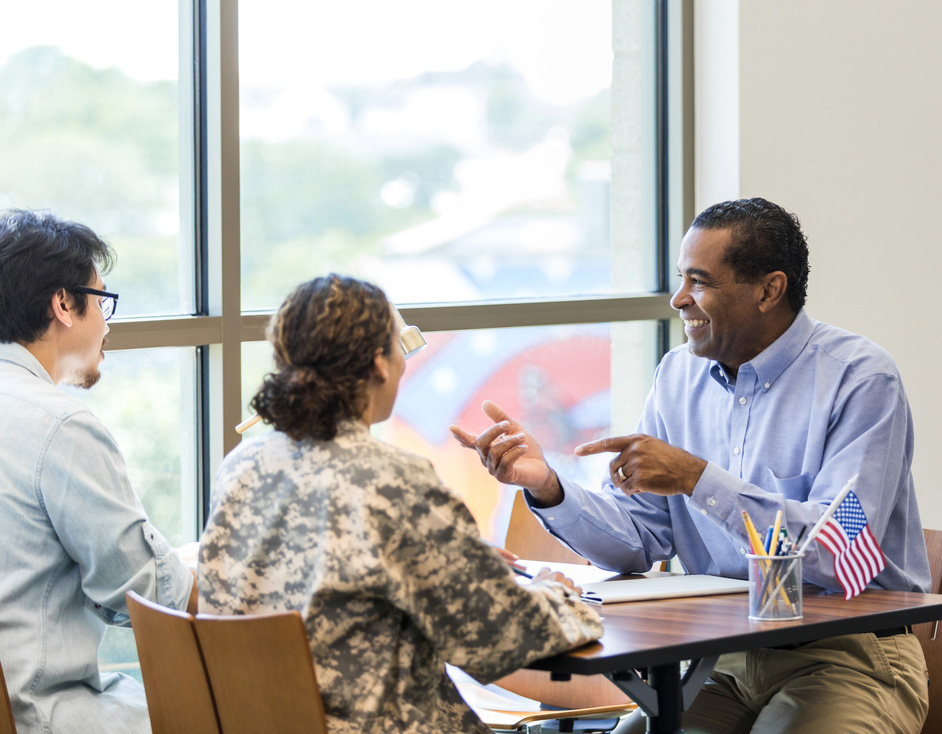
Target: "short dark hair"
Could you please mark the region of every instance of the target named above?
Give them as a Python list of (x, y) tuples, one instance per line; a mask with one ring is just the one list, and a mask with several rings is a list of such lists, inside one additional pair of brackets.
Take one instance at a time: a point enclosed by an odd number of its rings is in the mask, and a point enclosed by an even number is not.
[(738, 282), (755, 282), (770, 272), (783, 271), (787, 278), (787, 298), (792, 311), (797, 314), (806, 302), (808, 278), (810, 268), (807, 242), (797, 217), (779, 206), (760, 197), (718, 203), (709, 207), (696, 217), (690, 228), (711, 229), (730, 229), (731, 241), (724, 261), (733, 268)]
[(366, 386), (370, 378), (377, 350), (388, 355), (391, 351), (394, 325), (389, 302), (383, 291), (373, 284), (349, 277), (332, 274), (306, 282), (297, 287), (285, 300), (269, 324), (268, 337), (274, 348), (275, 370), (267, 376), (249, 406), (275, 428), (296, 440), (306, 439), (329, 440), (336, 436), (338, 422), (343, 419), (360, 418), (367, 406)]
[[(9, 209), (0, 214), (0, 342), (33, 343), (49, 329), (48, 303), (57, 291), (90, 284), (97, 265), (100, 273), (107, 273), (115, 263), (114, 251), (87, 226), (59, 218), (49, 212), (14, 209)], [(84, 315), (87, 305), (87, 295), (70, 290), (78, 315)]]

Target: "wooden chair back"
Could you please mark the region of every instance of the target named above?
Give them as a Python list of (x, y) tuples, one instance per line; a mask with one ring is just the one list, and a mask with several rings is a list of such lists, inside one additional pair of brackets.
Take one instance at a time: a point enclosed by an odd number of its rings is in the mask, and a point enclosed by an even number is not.
[(12, 708), (7, 689), (3, 672), (2, 665), (0, 665), (0, 734), (16, 734), (16, 726), (13, 717)]
[(522, 490), (516, 492), (513, 504), (504, 547), (522, 558), (560, 563), (589, 564), (588, 560), (565, 546), (545, 529), (529, 510)]
[(194, 619), (192, 615), (158, 605), (130, 591), (126, 597), (139, 657), (153, 734), (177, 734), (188, 731), (215, 734), (220, 732), (214, 702), (194, 629)]
[(292, 612), (269, 615), (223, 616), (197, 615), (195, 622), (196, 632), (215, 699), (223, 734), (255, 734), (268, 731), (283, 734), (322, 734), (326, 732), (325, 716), (304, 622), (297, 610)]
[[(938, 622), (914, 625), (913, 630), (921, 644), (925, 655), (929, 676), (929, 710), (927, 719), (922, 730), (923, 734), (936, 734), (942, 731), (942, 631)], [(930, 591), (937, 594), (942, 592), (942, 530), (924, 529), (932, 580)]]

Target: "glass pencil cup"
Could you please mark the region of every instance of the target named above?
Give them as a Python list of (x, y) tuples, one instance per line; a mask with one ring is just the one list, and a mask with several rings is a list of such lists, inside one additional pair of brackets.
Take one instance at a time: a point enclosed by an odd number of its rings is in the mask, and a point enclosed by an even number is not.
[(749, 619), (763, 621), (793, 620), (802, 618), (802, 564), (803, 554), (782, 556), (765, 556), (747, 555), (749, 578)]

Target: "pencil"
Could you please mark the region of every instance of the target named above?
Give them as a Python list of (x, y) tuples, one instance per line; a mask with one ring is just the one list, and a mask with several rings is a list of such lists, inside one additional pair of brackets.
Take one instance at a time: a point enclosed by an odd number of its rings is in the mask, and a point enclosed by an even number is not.
[(749, 540), (753, 551), (753, 555), (761, 556), (765, 555), (762, 541), (755, 528), (747, 511), (743, 509), (742, 514)]
[(239, 424), (235, 428), (236, 432), (240, 434), (244, 432), (249, 428), (253, 426), (261, 420), (261, 415), (256, 414)]
[(767, 555), (775, 555), (775, 553), (778, 541), (782, 518), (782, 511), (778, 510), (775, 516), (774, 527), (771, 538), (772, 538), (767, 549)]

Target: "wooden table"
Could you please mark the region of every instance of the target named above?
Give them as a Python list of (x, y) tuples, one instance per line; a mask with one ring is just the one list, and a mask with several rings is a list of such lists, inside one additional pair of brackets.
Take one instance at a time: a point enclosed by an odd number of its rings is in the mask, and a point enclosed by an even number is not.
[[(748, 620), (748, 594), (737, 594), (604, 605), (600, 608), (605, 630), (602, 640), (570, 652), (535, 662), (530, 667), (547, 670), (559, 675), (603, 673), (630, 696), (648, 716), (648, 732), (681, 732), (681, 714), (691, 703), (712, 670), (720, 654), (799, 643), (840, 635), (876, 631), (942, 619), (942, 595), (876, 590), (869, 590), (847, 602), (841, 594), (830, 594), (807, 584), (803, 591), (803, 620), (760, 622)], [(635, 669), (648, 669), (646, 682)], [(681, 662), (692, 661), (681, 677)]]

